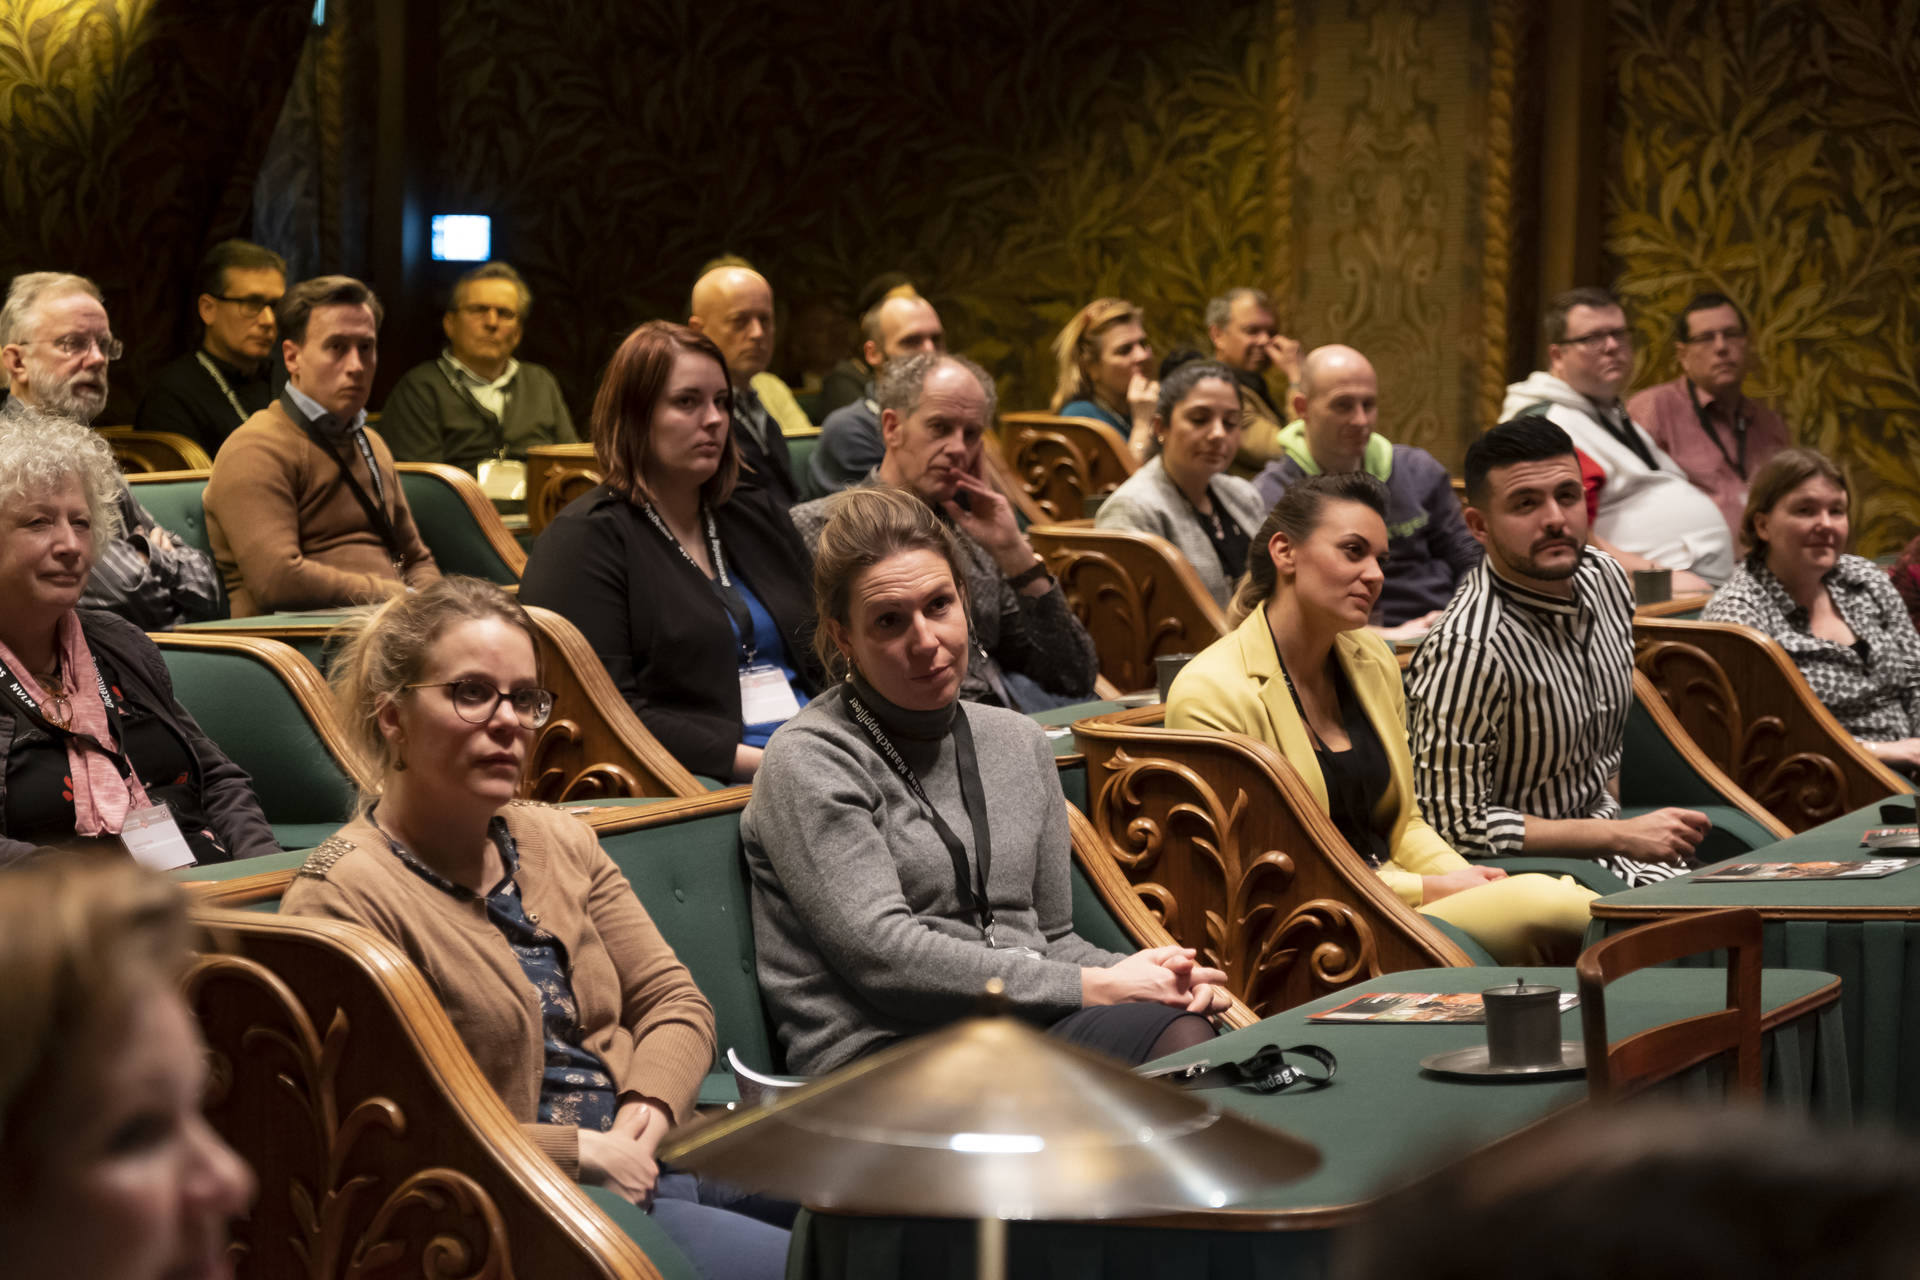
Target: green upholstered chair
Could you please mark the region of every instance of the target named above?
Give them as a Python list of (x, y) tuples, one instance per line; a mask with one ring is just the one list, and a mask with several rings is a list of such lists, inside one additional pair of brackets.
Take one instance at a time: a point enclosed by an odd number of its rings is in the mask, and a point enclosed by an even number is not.
[(479, 577), (508, 587), (518, 584), (526, 563), (526, 552), (503, 523), (473, 477), (458, 468), (438, 463), (404, 462), (396, 464), (410, 510), (423, 539), (443, 573)]
[(1636, 669), (1634, 677), (1634, 702), (1627, 719), (1620, 777), (1620, 796), (1624, 815), (1632, 816), (1663, 807), (1681, 806), (1707, 814), (1714, 826), (1694, 854), (1700, 861), (1709, 863), (1738, 856), (1788, 837), (1792, 831), (1747, 794), (1693, 742), (1648, 678)]
[(167, 662), (177, 699), (230, 758), (250, 775), (254, 791), (283, 849), (305, 849), (317, 844), (347, 820), (357, 792), (350, 751), (318, 672), (294, 650), (278, 641), (252, 636), (210, 632), (172, 632), (153, 636)]
[(785, 433), (784, 438), (788, 449), (792, 471), (801, 502), (825, 496), (814, 484), (810, 467), (811, 456), (818, 446), (821, 432), (817, 429), (801, 434)]
[(212, 552), (206, 528), (202, 496), (209, 474), (206, 470), (139, 473), (126, 477), (136, 498), (152, 514), (159, 525), (178, 537), (181, 542), (211, 556)]

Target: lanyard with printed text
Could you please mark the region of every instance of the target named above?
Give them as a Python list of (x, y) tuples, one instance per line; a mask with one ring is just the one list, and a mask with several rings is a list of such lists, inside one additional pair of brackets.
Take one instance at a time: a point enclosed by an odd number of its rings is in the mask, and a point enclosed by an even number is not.
[[(17, 704), (29, 721), (56, 741), (76, 743), (84, 748), (99, 753), (110, 761), (124, 781), (131, 778), (133, 769), (125, 753), (100, 741), (91, 735), (56, 724), (46, 718), (38, 702), (15, 675), (0, 660), (0, 689)], [(95, 676), (97, 693), (108, 713), (110, 725), (119, 708), (96, 663)]]
[(848, 691), (846, 702), (852, 718), (874, 743), (879, 752), (926, 811), (953, 864), (957, 895), (962, 905), (974, 911), (989, 946), (997, 946), (994, 934), (995, 919), (987, 887), (991, 856), (991, 836), (970, 725), (963, 707), (955, 707), (952, 729), (960, 787), (974, 837), (977, 864), (970, 870), (965, 846), (930, 801), (912, 769), (889, 740), (871, 711), (858, 696)]
[[(729, 576), (715, 521), (710, 509), (703, 504), (701, 510), (713, 571), (712, 577), (702, 574), (727, 611), (737, 635), (742, 666), (752, 665), (756, 654), (753, 619), (746, 598)], [(642, 501), (639, 505), (663, 537), (697, 571), (699, 566), (674, 535), (650, 502)]]

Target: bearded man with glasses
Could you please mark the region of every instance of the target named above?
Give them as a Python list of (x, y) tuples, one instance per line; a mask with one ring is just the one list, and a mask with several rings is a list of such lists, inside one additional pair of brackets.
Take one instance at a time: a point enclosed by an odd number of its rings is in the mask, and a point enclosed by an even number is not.
[[(85, 277), (57, 272), (36, 272), (15, 276), (0, 307), (0, 368), (4, 368), (10, 396), (0, 408), (0, 423), (34, 410), (89, 426), (106, 406), (109, 363), (123, 355), (123, 343), (112, 335), (99, 288)], [(117, 498), (120, 529), (99, 548), (79, 602), (80, 607), (112, 611), (148, 631), (168, 630), (181, 623), (219, 617), (223, 606), (218, 578), (208, 557), (159, 525), (122, 481)]]
[(135, 426), (141, 430), (182, 434), (199, 443), (211, 457), (239, 425), (272, 402), (277, 371), (272, 360), (277, 333), (276, 310), (286, 291), (286, 263), (279, 254), (251, 242), (233, 238), (215, 245), (201, 262), (196, 310), (203, 332), (199, 346), (158, 370), (135, 415)]
[(1618, 397), (1632, 374), (1634, 339), (1619, 301), (1606, 289), (1582, 286), (1552, 298), (1542, 318), (1549, 368), (1509, 386), (1501, 417), (1542, 416), (1567, 431), (1578, 451), (1604, 474), (1590, 541), (1630, 570), (1669, 569), (1675, 593), (1708, 591), (1726, 580), (1735, 566), (1732, 534), (1718, 507), (1630, 415)]

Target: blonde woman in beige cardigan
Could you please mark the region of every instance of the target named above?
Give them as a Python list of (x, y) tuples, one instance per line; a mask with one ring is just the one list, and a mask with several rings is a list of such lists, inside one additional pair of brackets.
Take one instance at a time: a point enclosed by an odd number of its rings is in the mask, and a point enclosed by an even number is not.
[(456, 577), (386, 604), (349, 641), (334, 670), (343, 717), (381, 781), (357, 818), (311, 854), (282, 901), (283, 912), (340, 918), (369, 928), (401, 946), (424, 974), (479, 1066), (535, 1143), (570, 1176), (611, 1189), (654, 1212), (657, 1222), (704, 1275), (778, 1277), (783, 1271), (792, 1207), (744, 1198), (683, 1174), (662, 1174), (653, 1155), (669, 1128), (688, 1119), (716, 1046), (713, 1011), (587, 825), (556, 808), (513, 802), (534, 731), (551, 715), (553, 695), (541, 687), (532, 624), (518, 604), (490, 583)]

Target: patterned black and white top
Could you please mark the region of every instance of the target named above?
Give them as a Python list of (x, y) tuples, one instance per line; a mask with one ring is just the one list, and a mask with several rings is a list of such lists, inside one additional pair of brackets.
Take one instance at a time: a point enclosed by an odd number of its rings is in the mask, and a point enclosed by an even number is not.
[(1769, 635), (1786, 650), (1818, 698), (1853, 736), (1866, 741), (1894, 741), (1920, 735), (1920, 636), (1897, 590), (1883, 570), (1865, 558), (1844, 554), (1822, 579), (1833, 605), (1859, 643), (1849, 647), (1813, 635), (1808, 609), (1796, 603), (1761, 556), (1749, 557), (1716, 594), (1703, 613), (1704, 620), (1748, 625)]
[[(1487, 560), (1467, 574), (1444, 613), (1415, 652), (1405, 685), (1416, 790), (1423, 815), (1451, 846), (1470, 857), (1523, 854), (1526, 815), (1549, 819), (1618, 818), (1622, 808), (1608, 785), (1620, 769), (1626, 721), (1633, 695), (1632, 597), (1626, 573), (1612, 558), (1588, 548), (1574, 575), (1572, 599), (1542, 594), (1501, 577)], [(1688, 868), (1610, 854), (1597, 859), (1631, 885), (1671, 878)]]

